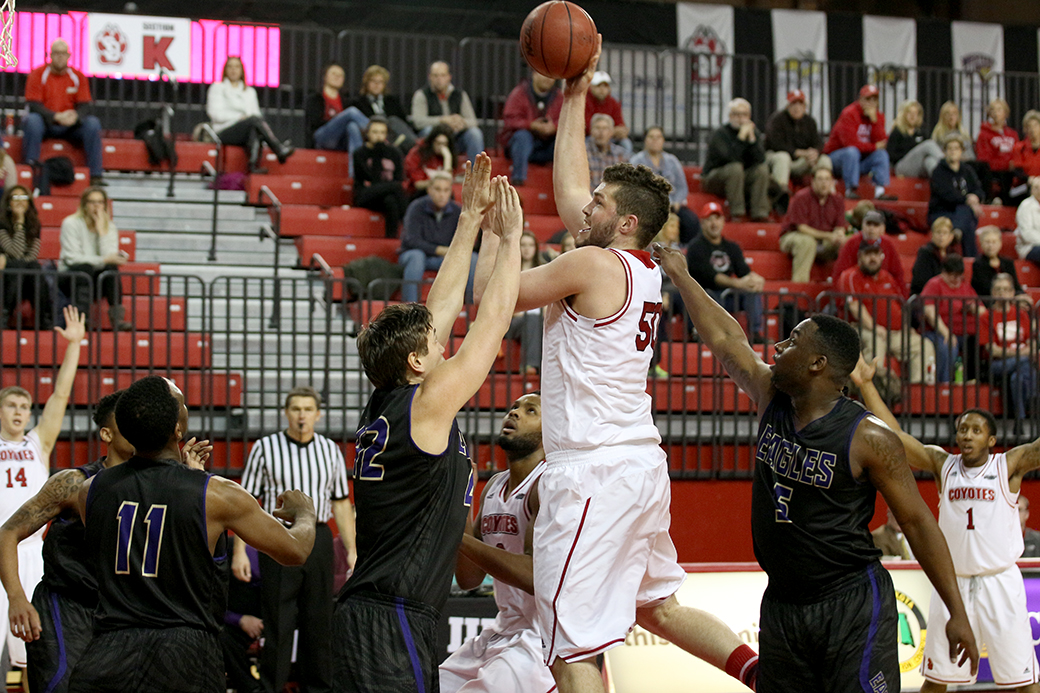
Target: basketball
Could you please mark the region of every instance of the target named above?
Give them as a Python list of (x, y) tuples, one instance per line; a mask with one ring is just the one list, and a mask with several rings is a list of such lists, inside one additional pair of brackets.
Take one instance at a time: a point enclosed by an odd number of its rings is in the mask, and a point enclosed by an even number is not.
[(540, 5), (531, 11), (523, 23), (520, 38), (520, 49), (526, 61), (535, 71), (555, 79), (568, 79), (581, 74), (588, 64), (596, 48), (597, 30), (594, 22), (587, 12), (576, 4), (562, 0), (551, 0)]

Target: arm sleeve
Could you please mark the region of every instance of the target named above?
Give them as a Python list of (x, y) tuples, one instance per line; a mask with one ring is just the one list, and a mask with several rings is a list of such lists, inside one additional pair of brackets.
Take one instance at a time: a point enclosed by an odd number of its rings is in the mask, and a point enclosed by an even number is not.
[(728, 250), (731, 256), (733, 274), (739, 278), (743, 277), (750, 273), (750, 268), (747, 263), (741, 248), (735, 243), (731, 243), (731, 246)]
[(18, 179), (17, 168), (12, 156), (5, 154), (2, 167), (5, 186), (8, 190), (17, 185)]
[(807, 224), (808, 217), (804, 208), (806, 201), (810, 198), (796, 195), (791, 200), (788, 211), (783, 219), (782, 233), (797, 230), (798, 224)]
[(427, 177), (422, 165), (418, 149), (418, 145), (415, 145), (408, 153), (404, 160), (405, 175), (409, 182), (409, 188), (414, 189), (414, 183), (418, 181), (425, 180)]
[(926, 284), (933, 276), (930, 266), (932, 264), (927, 256), (927, 249), (922, 248), (918, 252), (912, 270), (911, 286), (910, 291), (911, 295), (920, 294), (923, 290)]
[(859, 243), (850, 238), (844, 243), (839, 251), (839, 255), (835, 262), (832, 273), (832, 279), (837, 286), (843, 272), (856, 263), (856, 256), (858, 252)]
[(748, 146), (745, 151), (745, 165), (756, 165), (765, 162), (764, 133), (756, 128), (755, 133), (756, 141)]
[(389, 145), (388, 150), (389, 156), (394, 163), (394, 181), (401, 183), (404, 181), (404, 165), (403, 158), (399, 150), (395, 147)]
[(354, 187), (364, 187), (372, 181), (369, 172), (365, 156), (367, 152), (367, 147), (363, 145), (355, 150), (351, 155), (353, 161), (354, 179)]
[(981, 201), (985, 201), (985, 197), (980, 180), (974, 168), (967, 166), (963, 168), (963, 170), (968, 184), (967, 187), (969, 193), (972, 193), (979, 197)]
[(61, 264), (66, 267), (79, 264), (87, 264), (97, 267), (102, 265), (103, 257), (93, 252), (87, 242), (90, 232), (83, 220), (74, 215), (70, 215), (63, 220), (60, 233), (60, 249)]
[(715, 272), (710, 263), (710, 253), (704, 252), (705, 248), (690, 248), (690, 252), (687, 253), (687, 258), (688, 270), (691, 276), (704, 288), (713, 290), (716, 288), (715, 277)]
[(873, 123), (871, 131), (871, 143), (873, 144), (882, 141), (887, 140), (888, 136), (885, 127), (885, 118), (884, 113), (879, 110), (876, 121)]
[(227, 108), (224, 96), (224, 88), (222, 82), (215, 82), (207, 89), (206, 111), (208, 118), (214, 123), (225, 123), (235, 118), (237, 116)]
[(439, 121), (439, 117), (430, 115), (426, 96), (422, 89), (417, 89), (414, 93), (411, 102), (411, 119), (413, 124), (417, 130), (435, 126)]
[(48, 126), (53, 125), (55, 112), (47, 108), (40, 102), (31, 101), (27, 103), (29, 112), (39, 114)]
[(615, 122), (615, 126), (619, 125), (624, 126), (625, 124), (622, 109), (620, 102), (612, 97), (610, 97), (612, 102), (611, 105), (611, 115)]
[(105, 234), (100, 236), (100, 240), (99, 244), (101, 252), (102, 258), (118, 253), (119, 249), (119, 231), (115, 224), (110, 222), (109, 229)]

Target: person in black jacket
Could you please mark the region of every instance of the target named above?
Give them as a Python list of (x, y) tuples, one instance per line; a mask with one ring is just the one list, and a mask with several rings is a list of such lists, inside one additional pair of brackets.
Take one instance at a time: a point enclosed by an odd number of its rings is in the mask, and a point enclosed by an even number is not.
[(928, 134), (923, 122), (923, 112), (921, 104), (915, 100), (908, 100), (901, 103), (887, 146), (891, 164), (896, 175), (907, 177), (929, 177), (944, 156), (941, 147)]
[(929, 280), (940, 273), (943, 261), (949, 253), (960, 253), (960, 247), (955, 238), (952, 222), (946, 217), (938, 217), (932, 224), (930, 241), (918, 249), (912, 271), (910, 290), (910, 295), (918, 295)]
[(816, 121), (807, 112), (806, 96), (802, 90), (796, 89), (787, 94), (787, 106), (770, 116), (765, 126), (765, 138), (766, 158), (773, 179), (783, 191), (788, 191), (790, 176), (805, 177), (818, 165), (832, 170), (832, 165), (828, 156), (821, 154), (823, 145)]
[(949, 136), (943, 141), (945, 159), (936, 166), (931, 177), (931, 194), (928, 213), (929, 224), (939, 217), (946, 217), (950, 219), (954, 228), (961, 230), (961, 244), (964, 257), (975, 257), (977, 253), (975, 235), (978, 217), (981, 211), (981, 199), (983, 195), (981, 184), (974, 170), (962, 164), (963, 146), (958, 136)]
[(729, 204), (731, 217), (735, 219), (744, 216), (749, 205), (752, 220), (761, 221), (769, 219), (770, 207), (768, 192), (770, 179), (768, 168), (765, 162), (764, 136), (751, 120), (751, 106), (747, 100), (738, 97), (729, 103), (729, 123), (717, 129), (710, 138), (708, 152), (702, 175), (702, 189), (708, 193), (724, 196)]
[(395, 238), (408, 203), (403, 187), (404, 169), (401, 153), (387, 142), (388, 126), (385, 116), (373, 115), (365, 132), (366, 143), (353, 153), (354, 187), (354, 205), (360, 207), (382, 213), (385, 219), (385, 234), (387, 238)]
[(1023, 289), (1017, 277), (1014, 259), (999, 256), (1002, 245), (1002, 232), (997, 226), (989, 225), (977, 230), (977, 239), (980, 253), (973, 264), (971, 284), (977, 295), (981, 297), (987, 297), (991, 295), (993, 280), (999, 274), (1006, 274), (1011, 277), (1015, 295), (1024, 295)]
[(349, 104), (349, 99), (342, 91), (345, 80), (345, 72), (343, 67), (337, 63), (333, 62), (326, 65), (323, 74), (323, 86), (321, 91), (311, 94), (305, 104), (305, 117), (307, 136), (307, 147), (328, 150), (346, 151), (352, 154), (363, 142), (362, 130), (368, 125), (368, 117), (356, 107)]
[(369, 118), (376, 114), (386, 116), (391, 133), (388, 140), (403, 153), (407, 153), (416, 143), (418, 137), (407, 120), (409, 116), (398, 97), (385, 93), (391, 73), (384, 67), (377, 65), (370, 65), (363, 74), (360, 95), (351, 104)]

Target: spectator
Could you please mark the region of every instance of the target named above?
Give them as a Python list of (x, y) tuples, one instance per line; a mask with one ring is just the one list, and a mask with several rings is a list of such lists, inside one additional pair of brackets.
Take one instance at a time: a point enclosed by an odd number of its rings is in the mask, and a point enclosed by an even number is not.
[(0, 313), (0, 329), (6, 328), (10, 315), (16, 312), (20, 299), (34, 301), (37, 329), (50, 330), (53, 325), (53, 308), (48, 284), (40, 274), (19, 274), (12, 270), (41, 270), (38, 258), (41, 244), (40, 235), (41, 227), (36, 208), (29, 190), (19, 184), (6, 189), (0, 204), (0, 268), (3, 272), (3, 304)]
[(858, 101), (845, 107), (832, 128), (824, 150), (831, 158), (835, 175), (841, 175), (845, 182), (845, 199), (859, 199), (858, 190), (861, 170), (870, 171), (875, 187), (874, 199), (889, 200), (898, 199), (885, 191), (890, 181), (890, 162), (887, 150), (887, 135), (885, 129), (885, 118), (878, 108), (878, 88), (872, 85), (867, 85), (861, 88)]
[(811, 187), (800, 190), (792, 199), (784, 221), (784, 229), (780, 241), (780, 249), (792, 257), (792, 282), (809, 282), (814, 261), (829, 262), (836, 258), (846, 238), (845, 206), (843, 198), (835, 190), (833, 175), (829, 169), (821, 166), (814, 171)]
[[(962, 122), (959, 107), (952, 101), (947, 101), (941, 106), (939, 120), (932, 132), (932, 139), (938, 143), (945, 151), (945, 142), (952, 137), (959, 140), (962, 146), (962, 152), (961, 163), (973, 170), (980, 181), (982, 189), (987, 190), (991, 180), (991, 176), (988, 165), (976, 159), (973, 140)], [(979, 199), (987, 199), (984, 195)]]
[(612, 142), (612, 136), (614, 125), (612, 118), (608, 115), (600, 113), (592, 116), (591, 135), (586, 140), (586, 149), (590, 173), (590, 192), (598, 187), (602, 180), (603, 173), (607, 167), (619, 163), (624, 163), (628, 161), (628, 154), (624, 148)]
[(93, 300), (92, 287), (98, 287), (98, 293), (106, 298), (109, 306), (109, 317), (114, 329), (122, 331), (129, 331), (133, 326), (125, 320), (126, 309), (122, 304), (120, 280), (117, 269), (128, 261), (127, 253), (119, 248), (119, 231), (108, 215), (109, 201), (103, 188), (91, 186), (81, 194), (78, 211), (64, 219), (61, 224), (59, 269), (65, 272), (83, 273), (91, 277), (89, 282), (81, 280), (77, 277), (65, 277), (63, 290), (83, 315), (88, 315)]
[[(219, 637), (227, 676), (227, 688), (240, 693), (260, 693), (261, 689), (259, 683), (252, 673), (252, 663), (249, 656), (249, 649), (262, 637), (264, 625), (262, 618), (260, 575), (258, 551), (247, 545), (245, 551), (250, 563), (251, 574), (248, 583), (232, 577), (229, 581), (224, 624)], [(240, 539), (233, 537), (228, 540), (237, 543)]]
[[(885, 256), (881, 239), (877, 238), (859, 245), (857, 266), (846, 269), (837, 280), (837, 290), (850, 296), (846, 297), (846, 309), (850, 320), (860, 331), (862, 355), (869, 361), (879, 356), (881, 372), (888, 373), (885, 365), (891, 353), (909, 369), (907, 380), (911, 383), (934, 382), (936, 358), (933, 344), (911, 328), (905, 336), (902, 311), (903, 289), (894, 276), (883, 268)], [(876, 300), (867, 296), (877, 296)]]
[[(518, 341), (520, 346), (520, 367), (526, 374), (537, 374), (540, 369), (542, 353), (542, 339), (543, 329), (541, 307), (514, 314), (504, 339)], [(521, 270), (533, 269), (543, 264), (537, 238), (529, 231), (524, 231), (520, 238)]]
[(0, 195), (4, 190), (9, 189), (18, 184), (18, 176), (14, 159), (6, 152), (0, 143), (0, 180), (3, 184), (0, 188)]
[(1016, 214), (1016, 251), (1020, 259), (1027, 259), (1040, 266), (1040, 177), (1035, 177), (1030, 180), (1030, 187), (1031, 195), (1020, 204)]
[[(565, 229), (556, 234), (549, 240), (549, 244), (542, 253), (542, 257), (543, 263), (551, 261), (563, 254), (576, 248), (576, 239)], [(560, 246), (558, 252), (552, 244)]]
[(729, 102), (729, 123), (717, 129), (711, 136), (702, 175), (702, 188), (705, 192), (726, 197), (732, 218), (737, 219), (744, 216), (749, 205), (752, 220), (763, 221), (769, 219), (770, 207), (768, 194), (770, 178), (765, 160), (764, 136), (751, 120), (751, 105), (746, 99), (738, 98)]
[[(651, 361), (648, 377), (660, 379), (669, 378), (669, 373), (660, 364), (662, 342), (666, 339), (666, 326), (670, 324), (672, 316), (681, 313), (683, 304), (679, 291), (667, 276), (662, 274), (662, 293), (661, 312), (659, 320), (659, 336), (654, 345), (654, 355)], [(680, 242), (680, 219), (675, 213), (669, 213), (667, 220), (651, 243), (658, 243), (667, 248), (675, 249), (685, 254), (687, 244)]]
[[(461, 208), (452, 198), (452, 180), (450, 175), (440, 171), (433, 174), (428, 190), (428, 195), (414, 200), (408, 207), (405, 215), (401, 240), (401, 250), (398, 261), (403, 268), (402, 298), (406, 302), (418, 302), (424, 271), (439, 269), (453, 237), (460, 218)], [(476, 258), (474, 252), (466, 293), (468, 302), (472, 302), (472, 289)]]
[(1017, 300), (1013, 277), (1005, 272), (995, 275), (989, 292), (994, 298), (990, 311), (992, 330), (988, 344), (989, 366), (991, 379), (1005, 393), (1010, 393), (1017, 421), (1025, 420), (1028, 415), (1028, 404), (1035, 391), (1034, 340), (1029, 304), (1023, 305)]
[[(731, 312), (746, 311), (751, 343), (764, 343), (762, 328), (762, 300), (761, 293), (764, 287), (764, 278), (750, 269), (739, 246), (734, 242), (724, 238), (722, 234), (725, 221), (721, 206), (712, 201), (702, 208), (702, 233), (691, 242), (687, 249), (688, 268), (691, 275), (715, 301)], [(732, 290), (724, 301), (722, 295), (725, 290)]]
[(673, 186), (669, 197), (671, 212), (677, 215), (679, 220), (679, 240), (685, 246), (700, 232), (700, 221), (687, 205), (689, 190), (684, 168), (676, 156), (664, 151), (664, 134), (661, 126), (651, 126), (644, 134), (644, 150), (634, 155), (629, 162), (635, 165), (644, 165), (651, 169), (654, 173), (663, 177)]
[[(1017, 132), (1006, 123), (1011, 110), (1005, 99), (997, 98), (991, 101), (988, 108), (988, 120), (981, 124), (976, 144), (977, 159), (987, 165), (997, 186), (997, 196), (992, 199), (992, 203), (998, 205), (1006, 201), (1010, 203), (1013, 198), (1012, 192), (1015, 182), (1015, 171), (1011, 164), (1015, 146), (1019, 140)], [(990, 199), (993, 194), (991, 190), (984, 188), (985, 198)]]
[(835, 286), (844, 271), (857, 265), (859, 251), (862, 244), (879, 241), (884, 260), (882, 266), (893, 278), (901, 296), (906, 297), (906, 286), (903, 266), (896, 245), (885, 233), (885, 219), (883, 213), (872, 210), (865, 213), (862, 220), (862, 230), (847, 238), (842, 246), (834, 265), (832, 276)]
[(951, 134), (944, 143), (945, 157), (932, 173), (928, 218), (930, 224), (940, 217), (945, 217), (950, 219), (955, 229), (961, 231), (961, 245), (964, 256), (973, 257), (977, 254), (975, 235), (978, 217), (981, 211), (982, 188), (974, 170), (961, 161), (963, 150), (960, 137)]
[(384, 67), (377, 65), (370, 65), (362, 74), (362, 84), (359, 95), (351, 104), (360, 110), (362, 114), (369, 118), (377, 114), (387, 118), (391, 135), (388, 140), (403, 153), (409, 152), (416, 142), (417, 136), (408, 121), (408, 117), (399, 98), (386, 92), (391, 73)]
[(441, 61), (431, 63), (428, 74), (428, 86), (417, 90), (413, 95), (411, 106), (411, 116), (412, 122), (421, 137), (427, 137), (435, 125), (445, 125), (451, 129), (455, 145), (465, 152), (470, 161), (475, 161), (477, 156), (484, 148), (484, 134), (478, 126), (475, 112), (467, 92), (454, 88), (448, 63)]
[(977, 237), (980, 252), (980, 256), (973, 262), (971, 284), (977, 295), (981, 297), (989, 296), (993, 281), (998, 274), (1006, 274), (1011, 278), (1015, 294), (1022, 294), (1023, 290), (1017, 278), (1014, 260), (999, 256), (1002, 245), (1002, 232), (997, 226), (989, 225), (978, 230)]
[(454, 137), (450, 127), (446, 125), (438, 125), (433, 127), (427, 136), (419, 140), (406, 156), (404, 162), (406, 191), (413, 199), (425, 194), (431, 181), (431, 176), (436, 172), (443, 172), (451, 178), (454, 172), (455, 156), (453, 145)]
[[(364, 142), (362, 132), (368, 125), (368, 118), (357, 107), (349, 105), (349, 101), (343, 91), (345, 80), (345, 70), (340, 64), (333, 62), (326, 65), (323, 74), (323, 85), (321, 90), (312, 94), (305, 103), (305, 114), (306, 128), (308, 135), (307, 146), (316, 149), (346, 151), (352, 155)], [(351, 176), (355, 175), (351, 159)]]
[(962, 255), (951, 253), (943, 260), (941, 273), (927, 282), (922, 292), (926, 330), (924, 336), (935, 344), (937, 368), (937, 382), (948, 382), (954, 373), (955, 364), (963, 357), (966, 380), (975, 380), (979, 374), (978, 318), (987, 311), (978, 304), (976, 294), (969, 283), (963, 281), (964, 271), (964, 261)]
[(830, 158), (821, 154), (822, 144), (816, 121), (807, 112), (806, 96), (803, 91), (795, 89), (787, 94), (787, 106), (773, 114), (766, 123), (765, 132), (766, 160), (773, 179), (785, 193), (789, 190), (789, 182), (792, 175), (800, 178), (805, 176), (818, 166), (832, 168)]
[(910, 295), (920, 295), (928, 281), (940, 273), (943, 262), (949, 253), (955, 252), (959, 254), (960, 246), (955, 243), (955, 236), (952, 224), (948, 218), (940, 217), (932, 223), (930, 241), (918, 249), (912, 269)]
[(1030, 504), (1029, 499), (1024, 494), (1020, 494), (1018, 500), (1018, 505), (1020, 521), (1023, 532), (1025, 549), (1022, 555), (1023, 558), (1036, 557), (1040, 557), (1040, 531), (1034, 530), (1025, 526), (1030, 514), (1029, 508)]
[(587, 96), (586, 107), (586, 134), (591, 135), (593, 115), (604, 114), (610, 116), (614, 125), (611, 136), (612, 141), (624, 149), (629, 158), (633, 153), (633, 145), (629, 135), (629, 130), (625, 123), (620, 104), (611, 94), (612, 77), (605, 71), (596, 71), (593, 76)]
[(503, 124), (498, 141), (512, 161), (511, 184), (517, 187), (526, 184), (528, 163), (550, 163), (554, 154), (555, 137), (563, 98), (555, 80), (532, 70), (530, 78), (524, 80), (510, 92), (503, 109)]
[(404, 188), (404, 165), (399, 150), (387, 142), (389, 130), (385, 117), (376, 115), (369, 120), (365, 133), (365, 145), (356, 150), (352, 156), (354, 173), (354, 205), (363, 208), (382, 213), (385, 220), (385, 234), (387, 238), (397, 237), (398, 229), (408, 204)]
[(901, 104), (892, 130), (890, 134), (887, 149), (895, 173), (899, 176), (918, 178), (929, 178), (944, 155), (940, 145), (925, 134), (923, 122), (923, 108), (917, 100), (907, 100)]
[(91, 185), (103, 185), (101, 125), (97, 117), (90, 114), (91, 98), (89, 83), (83, 73), (68, 64), (70, 53), (68, 44), (62, 38), (52, 42), (50, 52), (51, 62), (35, 68), (27, 77), (25, 94), (28, 110), (22, 121), (23, 134), (22, 147), (23, 163), (33, 163), (39, 160), (42, 141), (47, 137), (63, 139), (83, 148), (90, 171)]
[(882, 552), (882, 558), (895, 558), (903, 560), (913, 560), (913, 554), (890, 507), (887, 512), (887, 523), (871, 532), (875, 546)]
[(1023, 170), (1025, 174), (1031, 178), (1035, 176), (1040, 176), (1040, 111), (1030, 110), (1023, 116), (1023, 128), (1024, 138), (1015, 145), (1012, 155), (1011, 164), (1015, 168)]
[(266, 143), (282, 164), (295, 152), (289, 141), (280, 142), (262, 116), (255, 88), (247, 85), (243, 64), (239, 57), (232, 56), (227, 58), (223, 71), (221, 81), (211, 84), (207, 92), (206, 111), (212, 126), (223, 145), (240, 146), (247, 148), (250, 172), (258, 172), (262, 144)]

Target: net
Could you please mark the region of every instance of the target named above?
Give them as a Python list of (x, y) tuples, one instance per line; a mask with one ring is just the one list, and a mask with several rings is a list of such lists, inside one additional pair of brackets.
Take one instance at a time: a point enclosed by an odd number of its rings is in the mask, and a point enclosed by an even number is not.
[(17, 66), (17, 60), (14, 54), (12, 33), (15, 14), (15, 0), (3, 0), (3, 4), (0, 7), (0, 11), (3, 15), (2, 20), (2, 26), (0, 26), (0, 67), (9, 68)]

